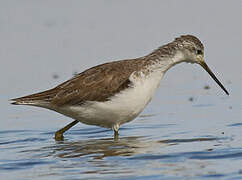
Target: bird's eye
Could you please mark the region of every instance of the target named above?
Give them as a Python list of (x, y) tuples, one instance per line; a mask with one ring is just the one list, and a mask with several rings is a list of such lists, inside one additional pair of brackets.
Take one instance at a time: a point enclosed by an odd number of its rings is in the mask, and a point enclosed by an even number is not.
[(202, 55), (202, 51), (200, 50), (196, 50), (196, 54), (198, 55)]

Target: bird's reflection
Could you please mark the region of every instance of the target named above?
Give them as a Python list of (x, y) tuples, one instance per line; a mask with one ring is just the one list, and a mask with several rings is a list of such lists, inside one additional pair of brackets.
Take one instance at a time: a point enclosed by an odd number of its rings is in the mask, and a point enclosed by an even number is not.
[[(224, 140), (216, 137), (207, 137), (184, 139), (155, 139), (149, 136), (131, 136), (126, 137), (121, 137), (117, 140), (112, 138), (86, 139), (79, 140), (75, 139), (71, 139), (57, 142), (55, 141), (49, 141), (50, 137), (46, 137), (48, 140), (43, 147), (44, 140), (41, 144), (41, 147), (32, 147), (30, 146), (28, 150), (21, 151), (26, 157), (28, 154), (30, 159), (49, 159), (49, 168), (54, 171), (59, 171), (72, 174), (98, 175), (103, 174), (118, 174), (120, 175), (138, 173), (143, 174), (144, 163), (148, 163), (150, 167), (155, 169), (159, 166), (162, 169), (171, 169), (170, 173), (177, 173), (177, 168), (189, 169), (187, 167), (177, 161), (177, 160), (182, 159), (198, 158), (206, 155), (210, 156), (212, 150), (211, 148), (205, 151), (195, 152), (192, 150), (188, 152), (181, 152), (177, 149), (185, 147), (185, 144), (189, 143), (207, 141), (214, 141), (218, 144), (218, 142)], [(206, 164), (202, 165), (206, 167)], [(171, 146), (173, 146), (173, 150)]]
[(73, 141), (67, 141), (57, 142), (54, 146), (48, 147), (43, 148), (45, 149), (49, 149), (50, 147), (53, 151), (49, 155), (54, 156), (52, 155), (62, 158), (72, 158), (86, 156), (90, 156), (95, 159), (101, 159), (105, 157), (118, 156), (131, 156), (141, 151), (138, 150), (144, 148), (148, 145), (144, 143), (142, 143), (142, 138), (144, 137), (125, 137), (117, 139), (116, 140), (112, 138), (98, 139), (85, 140)]
[(139, 154), (144, 154), (149, 153), (153, 151), (157, 148), (159, 149), (167, 146), (176, 145), (182, 143), (196, 142), (207, 141), (215, 141), (219, 139), (215, 137), (205, 138), (178, 139), (171, 139), (154, 141), (154, 140), (150, 141), (150, 139), (146, 137), (142, 136), (134, 136), (130, 137), (122, 137), (116, 140), (112, 138), (93, 139), (72, 141), (64, 140), (66, 141), (61, 141), (46, 147), (42, 147), (41, 149), (46, 152), (48, 157), (71, 158), (76, 158), (78, 157), (94, 159), (102, 159), (106, 157), (110, 157), (117, 156), (121, 157), (128, 156), (133, 156)]

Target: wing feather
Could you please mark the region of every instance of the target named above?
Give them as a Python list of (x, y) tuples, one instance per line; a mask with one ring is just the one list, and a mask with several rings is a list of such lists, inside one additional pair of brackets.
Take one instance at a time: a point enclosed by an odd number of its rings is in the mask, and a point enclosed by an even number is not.
[(134, 60), (128, 60), (116, 61), (96, 66), (85, 71), (77, 75), (71, 79), (63, 83), (52, 89), (42, 92), (18, 98), (11, 100), (16, 101), (12, 104), (20, 104), (33, 105), (37, 106), (43, 104), (54, 107), (59, 106), (83, 104), (87, 101), (106, 101), (116, 93), (121, 91), (128, 87), (132, 84), (129, 78), (132, 73), (136, 71), (140, 70), (147, 61), (138, 59), (140, 60), (132, 59)]
[(130, 83), (129, 77), (134, 70), (133, 68), (127, 68), (120, 63), (112, 62), (114, 63), (107, 63), (90, 69), (78, 75), (72, 79), (56, 87), (58, 90), (58, 92), (54, 98), (52, 99), (51, 104), (56, 106), (73, 105), (81, 104), (87, 101), (106, 101), (112, 96), (116, 93), (130, 86), (131, 82)]

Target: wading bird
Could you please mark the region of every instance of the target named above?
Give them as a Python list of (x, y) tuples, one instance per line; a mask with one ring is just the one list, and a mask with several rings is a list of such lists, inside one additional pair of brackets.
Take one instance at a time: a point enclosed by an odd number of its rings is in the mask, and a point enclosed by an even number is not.
[(12, 104), (19, 105), (27, 105), (36, 106), (53, 110), (74, 119), (75, 120), (55, 133), (55, 140), (63, 139), (63, 133), (79, 122), (90, 125), (94, 125), (114, 129), (114, 137), (117, 137), (119, 128), (123, 124), (131, 121), (139, 115), (151, 100), (159, 85), (162, 78), (168, 69), (177, 64), (183, 62), (195, 63), (201, 65), (225, 92), (229, 96), (228, 92), (215, 76), (204, 61), (204, 47), (200, 40), (194, 36), (190, 35), (183, 35), (171, 42), (158, 48), (146, 56), (134, 59), (115, 61), (96, 66), (86, 70), (67, 81), (50, 90), (14, 99)]

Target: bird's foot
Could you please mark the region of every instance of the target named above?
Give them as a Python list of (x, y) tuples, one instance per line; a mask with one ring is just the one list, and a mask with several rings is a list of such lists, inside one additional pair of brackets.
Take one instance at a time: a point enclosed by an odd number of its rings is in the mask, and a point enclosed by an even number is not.
[(64, 137), (62, 132), (57, 131), (55, 134), (55, 139), (56, 141), (60, 141), (64, 140)]
[(118, 140), (119, 136), (119, 135), (118, 131), (115, 131), (114, 129), (114, 140)]

